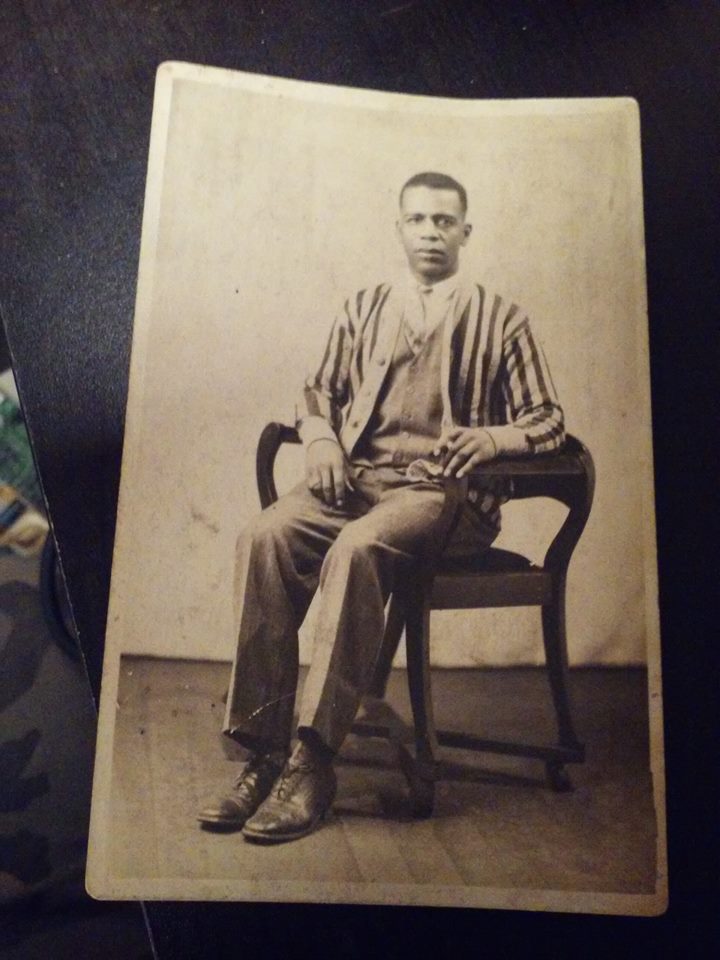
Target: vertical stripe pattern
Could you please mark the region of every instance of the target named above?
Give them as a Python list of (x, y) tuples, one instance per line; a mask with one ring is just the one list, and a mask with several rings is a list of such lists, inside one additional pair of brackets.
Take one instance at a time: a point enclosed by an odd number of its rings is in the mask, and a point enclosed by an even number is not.
[[(543, 351), (534, 338), (529, 319), (517, 306), (487, 292), (481, 285), (463, 287), (452, 312), (443, 322), (451, 325), (443, 339), (443, 393), (449, 399), (454, 423), (467, 426), (491, 426), (511, 423), (524, 431), (532, 452), (550, 452), (564, 443), (564, 421)], [(391, 287), (386, 283), (363, 291), (345, 301), (336, 318), (318, 371), (307, 380), (299, 416), (320, 416), (328, 420), (338, 435), (349, 419), (365, 420), (378, 399), (370, 390), (362, 391), (378, 340)]]

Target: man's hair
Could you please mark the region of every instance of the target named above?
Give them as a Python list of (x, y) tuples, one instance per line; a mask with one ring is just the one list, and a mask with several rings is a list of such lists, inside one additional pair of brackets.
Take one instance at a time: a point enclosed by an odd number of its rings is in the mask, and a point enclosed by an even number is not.
[(432, 189), (445, 190), (452, 190), (458, 194), (461, 204), (463, 215), (465, 215), (467, 208), (467, 193), (464, 187), (456, 180), (448, 175), (437, 172), (421, 172), (411, 177), (403, 186), (400, 192), (399, 200), (401, 205), (405, 191), (410, 188), (424, 186)]

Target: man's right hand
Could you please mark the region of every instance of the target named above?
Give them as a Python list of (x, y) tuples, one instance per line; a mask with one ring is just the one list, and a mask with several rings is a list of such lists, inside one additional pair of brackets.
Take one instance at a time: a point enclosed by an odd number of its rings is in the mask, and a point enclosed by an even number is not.
[(308, 487), (313, 494), (330, 506), (341, 507), (344, 503), (346, 488), (350, 488), (346, 462), (340, 444), (331, 439), (321, 438), (311, 442), (306, 451), (306, 476)]

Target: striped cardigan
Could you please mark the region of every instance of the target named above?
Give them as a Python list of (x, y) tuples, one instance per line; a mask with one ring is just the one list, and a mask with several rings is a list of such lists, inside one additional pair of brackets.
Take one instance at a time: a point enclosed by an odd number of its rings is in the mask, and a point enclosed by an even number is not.
[[(530, 453), (554, 451), (564, 443), (564, 419), (542, 349), (533, 336), (529, 319), (517, 306), (489, 293), (480, 284), (460, 281), (453, 309), (444, 323), (441, 369), (441, 386), (444, 410), (443, 425), (483, 426), (492, 429), (510, 424), (523, 431)], [(390, 364), (403, 319), (404, 293), (402, 286), (382, 284), (346, 300), (333, 325), (319, 369), (306, 382), (298, 415), (301, 431), (305, 419), (323, 417), (350, 457), (373, 411)]]

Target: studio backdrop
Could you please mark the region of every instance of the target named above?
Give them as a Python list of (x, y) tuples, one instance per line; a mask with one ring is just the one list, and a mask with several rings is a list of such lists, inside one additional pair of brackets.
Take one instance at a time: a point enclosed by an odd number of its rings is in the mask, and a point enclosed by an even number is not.
[[(347, 296), (403, 272), (404, 257), (395, 233), (399, 189), (410, 176), (425, 169), (446, 172), (466, 185), (473, 233), (463, 253), (462, 270), (527, 311), (546, 353), (569, 429), (590, 447), (597, 469), (596, 503), (570, 568), (567, 612), (571, 663), (642, 664), (655, 600), (653, 501), (638, 112), (630, 100), (452, 101), (326, 87), (207, 69), (164, 65), (157, 83), (171, 86), (170, 107), (154, 114), (109, 622), (109, 639), (120, 652), (173, 657), (231, 659), (234, 650), (233, 563), (236, 534), (260, 508), (255, 483), (255, 452), (261, 428), (271, 419), (293, 424), (303, 378), (319, 364), (334, 316)], [(434, 614), (433, 662), (442, 665), (537, 663), (543, 659), (538, 609)], [(553, 503), (527, 501), (506, 506), (500, 544), (540, 558), (565, 509)], [(281, 489), (303, 478), (302, 451), (295, 447), (278, 460)], [(302, 635), (302, 659), (309, 655), (307, 623)]]

